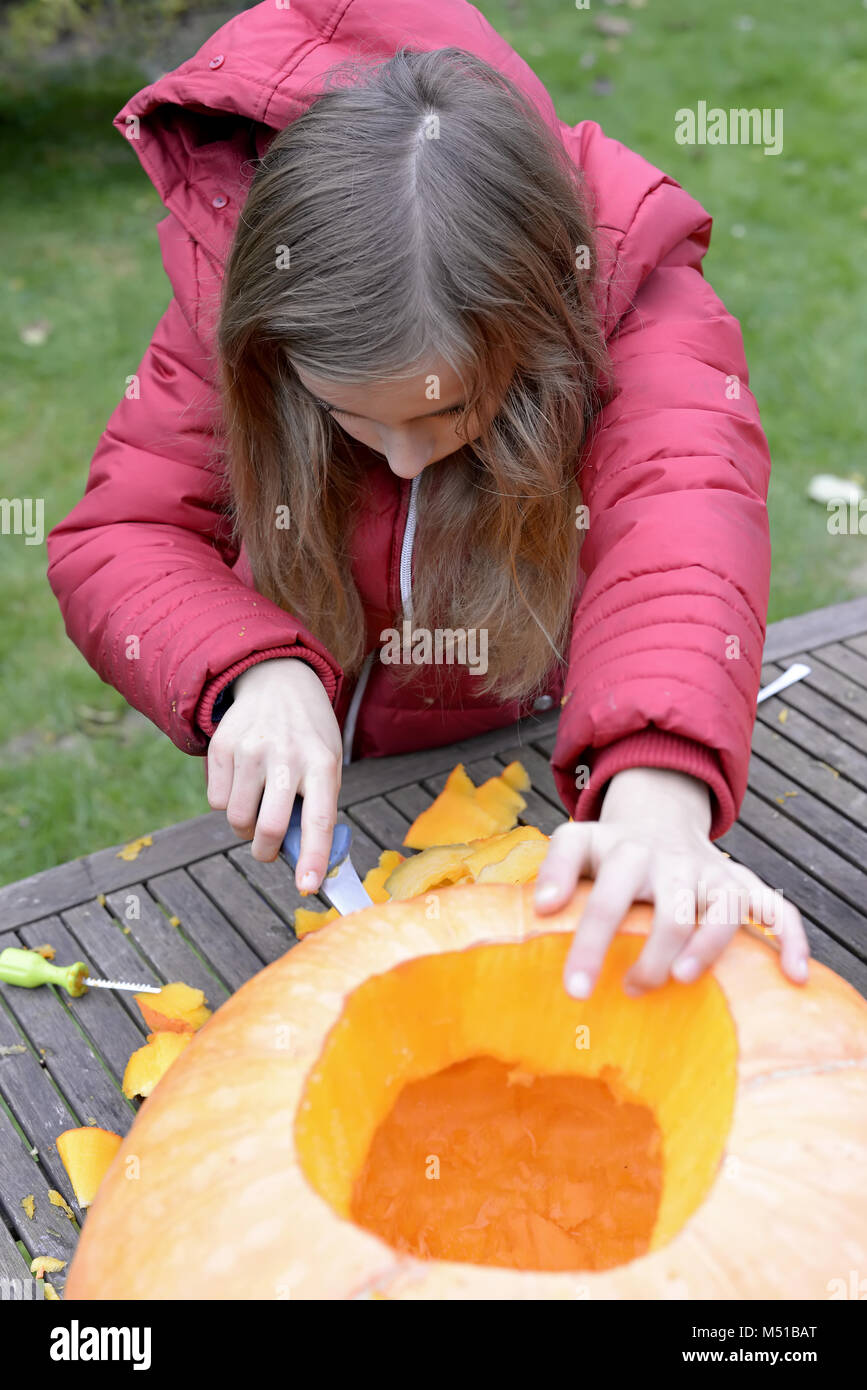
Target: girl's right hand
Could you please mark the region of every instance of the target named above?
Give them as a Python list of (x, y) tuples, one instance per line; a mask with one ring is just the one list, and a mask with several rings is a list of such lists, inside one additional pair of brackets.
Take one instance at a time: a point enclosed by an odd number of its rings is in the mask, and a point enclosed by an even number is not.
[(339, 725), (320, 678), (306, 662), (292, 658), (270, 658), (250, 667), (233, 681), (233, 702), (221, 719), (207, 748), (208, 802), (215, 811), (225, 809), (230, 826), (242, 839), (252, 839), (252, 858), (262, 861), (275, 860), (286, 834), (296, 793), (303, 795), (301, 851), (296, 870), (296, 882), (300, 892), (316, 892), (325, 875), (337, 813), (337, 799), (342, 773), (342, 741)]

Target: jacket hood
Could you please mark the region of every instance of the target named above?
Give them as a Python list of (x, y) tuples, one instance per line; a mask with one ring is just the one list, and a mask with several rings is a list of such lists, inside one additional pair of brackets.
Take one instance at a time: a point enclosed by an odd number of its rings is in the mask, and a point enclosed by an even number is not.
[[(206, 252), (222, 261), (253, 172), (247, 162), (261, 155), (275, 132), (285, 127), (321, 94), (323, 73), (346, 57), (386, 58), (403, 45), (428, 50), (451, 45), (469, 50), (511, 78), (534, 104), (555, 134), (561, 129), (549, 94), (528, 65), (466, 0), (437, 0), (437, 4), (389, 0), (292, 0), (289, 8), (279, 8), (275, 0), (269, 0), (228, 20), (191, 58), (136, 93), (113, 119), (116, 127), (129, 140), (168, 211)], [(235, 216), (214, 219), (214, 207), (224, 207)]]

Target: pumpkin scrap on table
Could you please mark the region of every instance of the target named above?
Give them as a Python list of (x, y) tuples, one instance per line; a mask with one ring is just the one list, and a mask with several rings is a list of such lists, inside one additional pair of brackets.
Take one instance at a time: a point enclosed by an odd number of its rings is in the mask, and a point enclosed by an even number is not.
[(91, 1205), (98, 1189), (122, 1142), (121, 1135), (96, 1127), (89, 1126), (65, 1131), (58, 1136), (56, 1143), (58, 1153), (69, 1177), (78, 1205), (83, 1209)]
[(158, 995), (146, 994), (135, 994), (134, 998), (148, 1027), (154, 1032), (195, 1032), (208, 1020), (212, 1011), (207, 1007), (203, 991), (191, 987), (182, 982), (173, 982), (162, 987)]
[(521, 792), (530, 789), (530, 778), (520, 762), (512, 762), (498, 777), (490, 778), (477, 788), (470, 779), (462, 763), (458, 764), (450, 774), (443, 789), (429, 807), (418, 816), (409, 829), (403, 842), (406, 847), (420, 850), (487, 837), (514, 829), (519, 814), (527, 806)]
[[(532, 886), (470, 881), (441, 888), (435, 918), (422, 899), (390, 900), (345, 917), (268, 965), (222, 1006), (139, 1111), (90, 1209), (65, 1288), (70, 1299), (189, 1299), (191, 1268), (210, 1299), (506, 1300), (827, 1299), (832, 1280), (867, 1262), (867, 1005), (854, 988), (816, 960), (803, 987), (788, 982), (768, 946), (741, 931), (709, 971), (688, 986), (671, 981), (635, 1000), (621, 987), (653, 924), (654, 905), (633, 903), (610, 947), (592, 998), (576, 1001), (563, 989), (564, 962), (594, 883), (583, 878), (569, 904), (542, 919), (535, 915)], [(124, 1155), (138, 1157), (140, 1180), (126, 1181)], [(158, 1039), (185, 1046), (192, 1035), (162, 1033)]]
[(159, 1031), (148, 1035), (147, 1044), (132, 1053), (126, 1067), (122, 1083), (123, 1094), (129, 1099), (139, 1096), (143, 1098), (148, 1097), (181, 1053), (191, 1043), (193, 1032)]
[(405, 900), (452, 883), (472, 881), (485, 882), (525, 883), (535, 878), (548, 850), (549, 839), (535, 827), (521, 826), (513, 830), (467, 843), (432, 847), (408, 859), (394, 870), (386, 881), (385, 888), (392, 899)]

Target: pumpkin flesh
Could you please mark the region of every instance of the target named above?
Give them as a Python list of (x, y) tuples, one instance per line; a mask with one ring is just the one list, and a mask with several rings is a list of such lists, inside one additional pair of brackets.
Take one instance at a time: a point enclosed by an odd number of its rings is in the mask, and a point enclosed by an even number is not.
[(498, 943), (411, 960), (369, 980), (351, 996), (305, 1089), (296, 1130), (296, 1149), (309, 1180), (338, 1213), (381, 1236), (394, 1248), (421, 1257), (542, 1270), (606, 1269), (670, 1240), (702, 1200), (715, 1176), (731, 1120), (736, 1081), (736, 1038), (723, 992), (711, 976), (686, 989), (672, 983), (637, 1001), (624, 996), (619, 982), (644, 943), (628, 933), (613, 942), (594, 996), (588, 1001), (571, 1000), (560, 984), (570, 939), (560, 932), (517, 943)]

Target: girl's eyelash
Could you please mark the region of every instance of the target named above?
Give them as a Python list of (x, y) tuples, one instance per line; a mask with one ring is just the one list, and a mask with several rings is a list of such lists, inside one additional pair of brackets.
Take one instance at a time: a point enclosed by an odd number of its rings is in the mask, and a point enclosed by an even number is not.
[[(316, 397), (313, 402), (330, 414), (339, 413), (347, 414), (351, 416), (352, 412), (339, 411), (328, 403)], [(436, 413), (437, 417), (457, 416), (463, 412), (463, 407), (456, 407), (445, 411)]]

